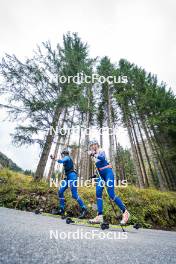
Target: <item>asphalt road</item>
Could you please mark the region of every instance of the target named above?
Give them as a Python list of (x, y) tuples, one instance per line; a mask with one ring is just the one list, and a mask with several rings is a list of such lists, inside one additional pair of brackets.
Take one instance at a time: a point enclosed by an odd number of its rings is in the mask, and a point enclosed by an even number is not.
[(77, 264), (81, 263), (112, 263), (110, 264), (125, 263), (131, 264), (154, 263), (176, 263), (176, 232), (149, 230), (140, 229), (139, 231), (131, 230), (127, 233), (123, 233), (120, 229), (115, 231), (108, 230), (104, 231), (87, 227), (67, 225), (64, 220), (56, 219), (48, 216), (36, 215), (32, 213), (3, 208), (0, 208), (0, 263), (5, 264), (9, 263), (18, 264), (24, 263), (37, 264), (73, 263)]

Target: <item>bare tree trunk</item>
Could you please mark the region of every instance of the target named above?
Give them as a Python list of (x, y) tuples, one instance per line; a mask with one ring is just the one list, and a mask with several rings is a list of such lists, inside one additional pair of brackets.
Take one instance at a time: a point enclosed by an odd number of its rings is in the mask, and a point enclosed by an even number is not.
[(119, 147), (117, 143), (117, 138), (115, 134), (116, 153), (116, 169), (118, 173), (119, 171), (120, 179), (120, 180), (124, 180), (126, 177), (126, 175), (124, 165), (123, 157), (121, 157), (121, 155), (119, 151)]
[(141, 151), (140, 146), (136, 132), (136, 130), (131, 116), (130, 118), (130, 122), (132, 126), (132, 130), (134, 135), (135, 144), (136, 146), (137, 152), (139, 159), (140, 165), (141, 163), (141, 168), (144, 181), (145, 186), (148, 186), (149, 185), (148, 182), (146, 171), (144, 162)]
[(124, 117), (124, 122), (127, 128), (128, 133), (130, 141), (132, 151), (132, 155), (135, 167), (135, 169), (138, 181), (139, 187), (140, 188), (145, 188), (144, 178), (143, 176), (143, 172), (142, 170), (140, 161), (138, 153), (137, 148), (134, 137), (133, 135), (131, 126), (128, 111), (128, 105), (124, 104), (123, 106), (122, 104), (122, 109)]
[(166, 175), (165, 179), (166, 179), (168, 183), (170, 179), (170, 181), (172, 184), (174, 188), (175, 184), (175, 183), (173, 179), (174, 179), (174, 174), (172, 170), (170, 170), (168, 162), (165, 158), (165, 151), (164, 146), (160, 141), (159, 136), (158, 138), (157, 133), (154, 127), (152, 125), (151, 129), (153, 133), (153, 138), (155, 139), (155, 143), (156, 143), (158, 147), (158, 151), (160, 152), (161, 158), (163, 165), (163, 167), (165, 171), (165, 177)]
[(148, 184), (149, 182), (149, 187), (154, 187), (154, 181), (153, 183), (154, 175), (150, 161), (146, 147), (143, 137), (139, 122), (136, 116), (136, 113), (135, 115), (135, 119), (137, 123), (138, 128), (142, 142), (144, 150), (144, 151), (147, 161), (151, 175), (151, 176), (147, 174)]
[(67, 146), (71, 145), (70, 144), (71, 132), (73, 126), (75, 114), (76, 107), (74, 107), (72, 117), (70, 123), (70, 128), (69, 126), (70, 130), (70, 131), (68, 135)]
[(162, 178), (162, 174), (165, 173), (163, 169), (162, 168), (162, 164), (160, 169), (160, 167), (157, 160), (161, 163), (161, 162), (157, 148), (156, 148), (152, 139), (151, 133), (149, 136), (150, 131), (147, 130), (150, 128), (147, 128), (146, 124), (142, 121), (141, 120), (143, 128), (145, 132), (147, 139), (147, 143), (148, 141), (151, 150), (152, 156), (152, 158), (154, 166), (157, 176), (157, 178), (159, 182), (160, 187), (163, 191), (163, 187), (164, 187), (160, 179)]
[(80, 167), (79, 163), (80, 159), (80, 155), (81, 141), (81, 137), (82, 133), (81, 128), (82, 130), (81, 125), (83, 121), (83, 113), (81, 113), (81, 119), (79, 131), (79, 135), (78, 148), (77, 158), (76, 167), (78, 173), (78, 175), (80, 171)]
[(87, 148), (85, 140), (84, 140), (81, 145), (80, 164), (80, 173), (81, 179), (82, 177), (84, 181), (87, 180), (87, 161), (88, 157), (87, 152)]
[(127, 123), (127, 128), (130, 141), (131, 144), (132, 154), (134, 162), (136, 173), (139, 185), (140, 188), (144, 188), (145, 186), (143, 177), (143, 173), (141, 167), (140, 161), (139, 160), (138, 153), (137, 151), (135, 142), (133, 136), (130, 125), (128, 124)]
[[(167, 177), (167, 173), (165, 167), (163, 165), (163, 157), (161, 157), (161, 155), (159, 151), (162, 150), (156, 146), (156, 143), (154, 142), (154, 138), (152, 137), (150, 129), (148, 128), (150, 130), (148, 130), (150, 134), (151, 141), (154, 149), (154, 153), (158, 154), (157, 155), (157, 157), (158, 158), (154, 159), (155, 165), (158, 169), (157, 172), (159, 173), (157, 173), (159, 184), (161, 190), (165, 190), (167, 185), (166, 184), (165, 180)], [(159, 169), (161, 166), (162, 171)], [(159, 163), (158, 161), (159, 159)]]
[[(37, 167), (35, 175), (35, 179), (39, 179), (38, 180), (43, 178), (46, 165), (51, 148), (54, 137), (54, 133), (50, 131), (49, 131), (47, 136), (46, 139), (42, 152), (39, 162), (37, 166)], [(61, 112), (61, 109), (58, 105), (55, 111), (51, 127), (55, 130), (58, 123)]]
[(100, 147), (103, 148), (103, 140), (102, 127), (100, 129), (101, 133), (100, 131)]
[[(157, 178), (159, 182), (160, 188), (162, 190), (164, 190), (166, 187), (166, 185), (163, 180), (164, 178), (167, 179), (167, 174), (163, 165), (162, 159), (158, 150), (158, 148), (155, 143), (153, 139), (154, 138), (151, 134), (151, 130), (148, 126), (146, 120), (146, 118), (140, 113), (139, 108), (138, 111), (138, 112), (141, 123), (148, 141), (151, 151), (153, 159), (152, 158), (153, 162), (157, 175)], [(136, 101), (135, 103), (137, 107), (138, 108)], [(153, 177), (154, 179), (154, 174)], [(150, 132), (150, 136), (149, 134)], [(159, 159), (159, 163), (158, 161)]]
[(90, 166), (90, 159), (88, 154), (89, 138), (90, 120), (90, 97), (91, 87), (87, 87), (86, 96), (87, 94), (87, 107), (86, 118), (85, 125), (86, 129), (85, 138), (84, 143), (83, 141), (84, 146), (82, 146), (81, 150), (81, 178), (82, 176), (83, 180), (87, 180), (89, 178)]
[[(89, 110), (87, 114), (86, 127), (88, 130), (86, 131), (85, 140), (86, 149), (88, 150), (89, 142), (89, 136), (90, 120), (90, 115)], [(89, 156), (86, 150), (85, 157), (85, 163), (87, 164), (86, 168), (85, 172), (86, 171), (85, 179), (87, 180), (89, 177), (90, 165), (90, 161)]]
[(110, 90), (111, 90), (110, 86), (108, 86), (108, 110), (107, 112), (108, 116), (108, 120), (109, 136), (109, 146), (110, 144), (109, 150), (109, 154), (110, 160), (112, 164), (112, 166), (114, 170), (114, 176), (116, 180), (116, 174), (115, 167), (116, 169), (115, 162), (115, 153), (114, 140), (113, 133), (114, 133), (113, 129), (112, 112), (112, 107), (111, 94)]
[(78, 149), (76, 145), (73, 145), (72, 148), (71, 154), (74, 166), (75, 169), (76, 160), (77, 154)]
[[(58, 138), (56, 144), (55, 150), (54, 153), (54, 157), (57, 157), (60, 144), (61, 137), (62, 137), (60, 133), (58, 136)], [(51, 163), (48, 175), (48, 179), (51, 177), (54, 172), (55, 164), (55, 160), (52, 160)], [(64, 115), (60, 126), (62, 129), (66, 118), (67, 111), (67, 107), (64, 112)]]
[(156, 149), (154, 147), (150, 137), (147, 129), (146, 126), (143, 121), (141, 121), (142, 123), (143, 128), (147, 139), (148, 145), (149, 143), (150, 150), (152, 154), (152, 159), (154, 166), (157, 176), (157, 180), (158, 179), (162, 176), (160, 176), (161, 172), (160, 167), (159, 169), (158, 163), (156, 158), (159, 158), (157, 157), (156, 156)]

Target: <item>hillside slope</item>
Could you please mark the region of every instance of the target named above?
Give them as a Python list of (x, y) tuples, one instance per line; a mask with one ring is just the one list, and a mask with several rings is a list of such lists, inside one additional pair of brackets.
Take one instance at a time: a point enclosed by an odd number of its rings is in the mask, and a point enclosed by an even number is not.
[(0, 153), (0, 168), (7, 167), (12, 170), (21, 172), (22, 170), (19, 166), (6, 156), (6, 155), (1, 152)]
[[(131, 223), (137, 222), (141, 223), (143, 227), (148, 228), (166, 229), (171, 230), (176, 230), (176, 192), (163, 192), (153, 189), (139, 189), (133, 186), (129, 186), (126, 188), (117, 188), (116, 192), (123, 200), (131, 214)], [(58, 202), (57, 197), (57, 188), (50, 188), (48, 183), (44, 181), (36, 182), (31, 176), (27, 176), (23, 174), (13, 172), (7, 169), (0, 170), (0, 206), (29, 211), (33, 211), (38, 208), (42, 209), (46, 212), (50, 212), (53, 208), (57, 207)], [(85, 202), (89, 210), (89, 214), (88, 217), (92, 217), (96, 215), (95, 204), (96, 204), (95, 191), (95, 187), (79, 187), (79, 193)], [(79, 213), (79, 209), (77, 204), (71, 197), (70, 191), (66, 190), (66, 205), (67, 203), (66, 211), (76, 217)], [(112, 223), (117, 223), (110, 204), (105, 192), (104, 193), (104, 212), (106, 220)]]

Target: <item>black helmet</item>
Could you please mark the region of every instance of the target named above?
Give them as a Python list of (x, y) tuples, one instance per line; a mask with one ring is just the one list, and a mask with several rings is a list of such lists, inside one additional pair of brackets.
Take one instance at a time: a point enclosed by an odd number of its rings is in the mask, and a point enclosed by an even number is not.
[(69, 152), (67, 148), (64, 148), (61, 153), (61, 155), (69, 155)]

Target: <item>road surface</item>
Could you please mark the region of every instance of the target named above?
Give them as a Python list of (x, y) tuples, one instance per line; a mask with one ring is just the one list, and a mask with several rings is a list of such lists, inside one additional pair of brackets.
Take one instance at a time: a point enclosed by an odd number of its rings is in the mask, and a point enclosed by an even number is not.
[(127, 233), (123, 233), (120, 229), (116, 231), (112, 231), (108, 230), (104, 231), (87, 227), (68, 225), (62, 220), (46, 216), (36, 215), (32, 213), (4, 208), (0, 207), (0, 264), (25, 264), (32, 263), (41, 264), (69, 263), (82, 264), (92, 264), (96, 263), (109, 264), (126, 263), (130, 264), (157, 263), (169, 264), (176, 263), (176, 232), (152, 230), (131, 230)]

